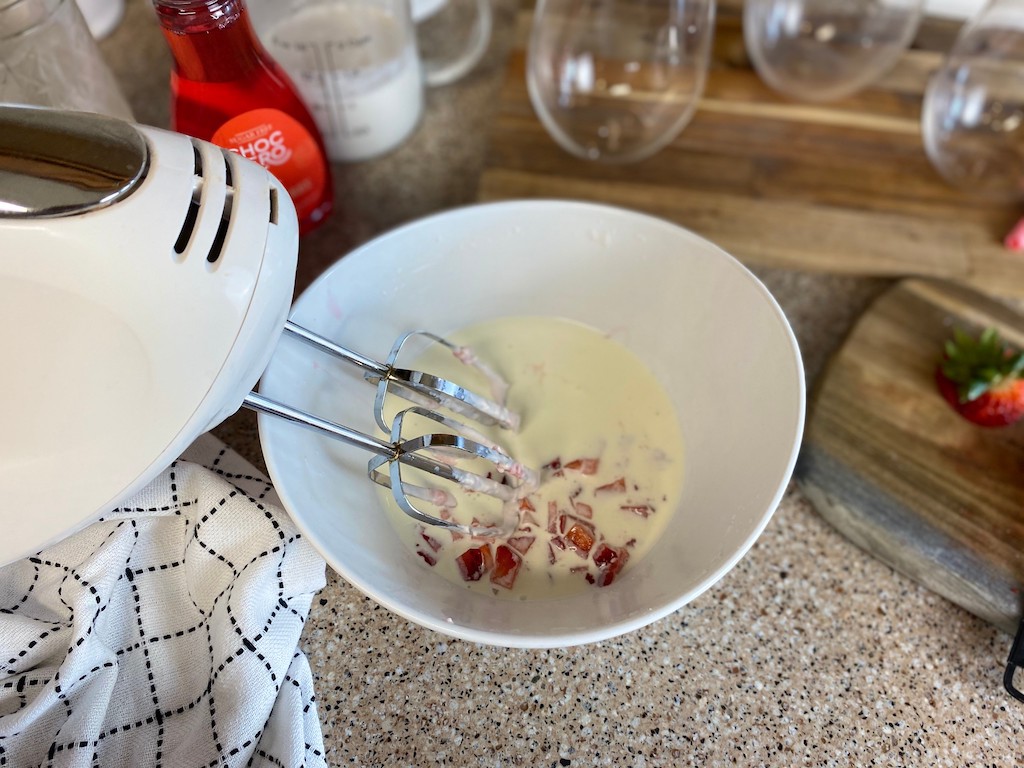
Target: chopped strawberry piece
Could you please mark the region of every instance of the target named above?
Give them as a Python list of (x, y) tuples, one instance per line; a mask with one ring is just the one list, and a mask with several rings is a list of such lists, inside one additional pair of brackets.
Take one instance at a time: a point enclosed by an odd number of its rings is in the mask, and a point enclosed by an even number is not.
[(580, 573), (584, 573), (588, 572), (587, 566), (576, 566), (569, 569), (571, 573), (575, 574)]
[(433, 551), (437, 552), (442, 546), (441, 542), (427, 534), (424, 528), (420, 527), (419, 532), (422, 539)]
[(564, 513), (559, 516), (559, 533), (565, 535), (573, 527), (579, 525), (583, 526), (589, 533), (594, 538), (594, 529), (592, 524), (586, 522), (582, 519)]
[(576, 502), (574, 505), (574, 512), (579, 516), (588, 519), (593, 519), (593, 509), (591, 505), (581, 502)]
[(525, 497), (519, 500), (519, 512), (532, 512), (537, 511), (535, 507), (528, 497)]
[(600, 486), (595, 489), (595, 493), (624, 493), (626, 489), (625, 479), (621, 477), (614, 481)]
[(468, 549), (456, 558), (456, 563), (464, 581), (477, 581), (491, 568), (493, 561), (488, 544), (480, 547)]
[(556, 457), (546, 464), (542, 465), (542, 470), (548, 471), (552, 477), (562, 477), (564, 474), (560, 458)]
[(523, 512), (520, 517), (520, 521), (523, 526), (529, 525), (536, 526), (540, 526), (540, 522), (535, 515), (530, 512)]
[(582, 557), (587, 557), (594, 542), (594, 532), (592, 528), (581, 522), (573, 525), (566, 534), (565, 537), (574, 551)]
[(525, 555), (532, 545), (536, 537), (522, 535), (509, 538), (507, 542), (508, 546), (523, 555)]
[(417, 549), (416, 552), (430, 567), (436, 565), (436, 559), (431, 555), (421, 550)]
[(629, 558), (629, 554), (625, 548), (616, 548), (602, 542), (595, 551), (593, 558), (595, 564), (600, 568), (596, 578), (596, 584), (600, 587), (606, 586), (612, 583), (616, 575), (622, 570)]
[(589, 572), (587, 572), (585, 576), (587, 582), (591, 584), (595, 584), (595, 577)]
[(521, 557), (510, 548), (504, 545), (499, 545), (496, 549), (494, 567), (490, 576), (491, 583), (509, 589), (513, 587), (521, 562)]
[(559, 515), (556, 501), (548, 501), (548, 516), (547, 531), (550, 533), (558, 533), (558, 529)]
[(566, 547), (565, 543), (560, 537), (555, 537), (549, 541), (548, 545), (549, 551), (549, 563), (553, 565), (556, 563), (559, 551), (564, 551)]
[(630, 512), (642, 518), (647, 518), (650, 513), (654, 511), (648, 504), (639, 504), (637, 505), (621, 505), (619, 510)]
[(565, 464), (565, 468), (578, 471), (585, 475), (593, 475), (597, 473), (599, 466), (599, 459), (595, 458), (579, 458)]

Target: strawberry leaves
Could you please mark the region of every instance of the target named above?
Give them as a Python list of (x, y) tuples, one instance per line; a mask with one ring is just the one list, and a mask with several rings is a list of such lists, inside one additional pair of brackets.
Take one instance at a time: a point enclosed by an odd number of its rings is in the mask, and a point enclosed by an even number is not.
[(976, 340), (960, 328), (955, 329), (953, 338), (945, 342), (945, 356), (941, 364), (941, 373), (955, 385), (960, 404), (966, 403), (977, 399), (990, 390), (999, 388), (1002, 384), (1019, 377), (1024, 369), (1024, 353), (1012, 350), (1000, 337), (994, 328), (989, 327), (984, 330)]
[(1006, 426), (1020, 420), (1024, 415), (1024, 355), (1004, 343), (994, 328), (987, 328), (976, 340), (961, 329), (954, 330), (953, 338), (945, 343), (945, 356), (936, 368), (935, 377), (939, 392), (958, 414), (974, 424), (986, 427)]

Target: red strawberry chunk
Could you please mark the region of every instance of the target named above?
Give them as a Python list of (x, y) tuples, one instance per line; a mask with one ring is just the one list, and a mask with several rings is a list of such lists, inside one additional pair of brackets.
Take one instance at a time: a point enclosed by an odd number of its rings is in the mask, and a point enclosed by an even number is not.
[(573, 525), (565, 535), (565, 539), (570, 543), (571, 548), (575, 551), (582, 557), (586, 558), (590, 550), (594, 543), (594, 533), (593, 528), (581, 522)]
[(599, 568), (596, 580), (597, 586), (602, 587), (611, 584), (618, 573), (622, 570), (629, 558), (628, 551), (624, 548), (616, 548), (602, 542), (594, 552), (593, 561)]
[(437, 552), (442, 546), (441, 542), (428, 535), (424, 528), (420, 527), (419, 532), (422, 539), (433, 551)]
[(430, 566), (436, 565), (436, 558), (429, 554), (417, 548), (416, 553)]
[(558, 533), (559, 514), (556, 501), (548, 501), (548, 516), (547, 531), (550, 533)]
[(621, 477), (611, 482), (600, 486), (595, 489), (595, 493), (624, 493), (626, 489), (625, 479)]
[(519, 500), (519, 512), (535, 512), (536, 508), (527, 496)]
[(549, 541), (548, 545), (549, 551), (549, 563), (553, 565), (556, 563), (559, 551), (564, 551), (566, 547), (565, 541), (558, 537), (555, 537)]
[(594, 539), (594, 529), (593, 525), (571, 515), (565, 514), (561, 514), (559, 518), (559, 532), (564, 535), (573, 527), (578, 525), (583, 527), (589, 534)]
[(585, 475), (593, 475), (597, 473), (599, 466), (599, 459), (595, 458), (580, 458), (569, 462), (564, 465), (566, 469), (578, 471)]
[(466, 581), (478, 581), (485, 573), (491, 569), (493, 562), (489, 545), (484, 545), (480, 547), (468, 549), (456, 558), (456, 562), (462, 577)]
[(565, 474), (562, 469), (562, 465), (559, 457), (557, 457), (542, 466), (542, 470), (548, 471), (552, 477), (561, 477)]
[(653, 513), (653, 508), (646, 504), (639, 504), (635, 505), (621, 505), (619, 510), (630, 512), (642, 518), (647, 518), (652, 511)]
[(509, 589), (513, 587), (522, 561), (520, 556), (508, 546), (500, 545), (496, 548), (494, 567), (490, 576), (491, 583)]
[(593, 509), (591, 505), (581, 502), (576, 502), (574, 505), (574, 511), (580, 518), (593, 519)]
[(532, 536), (521, 535), (519, 536), (510, 537), (507, 542), (508, 546), (524, 556), (526, 554), (534, 542), (536, 537)]

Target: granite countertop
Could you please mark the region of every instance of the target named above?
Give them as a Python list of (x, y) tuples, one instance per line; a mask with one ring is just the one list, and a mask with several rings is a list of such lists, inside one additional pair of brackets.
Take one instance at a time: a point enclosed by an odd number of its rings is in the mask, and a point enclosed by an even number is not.
[[(379, 607), (332, 573), (313, 606), (301, 644), (312, 665), (329, 764), (377, 766), (913, 765), (1024, 765), (1024, 707), (1005, 695), (1000, 680), (1011, 638), (903, 577), (848, 542), (819, 517), (796, 487), (791, 486), (769, 525), (747, 556), (717, 585), (684, 608), (642, 630), (600, 644), (548, 651), (500, 649), (457, 641), (415, 626)], [(425, 119), (412, 140), (386, 158), (334, 169), (339, 215), (300, 244), (299, 291), (342, 254), (386, 229), (428, 213), (473, 202), (485, 154), (486, 128), (502, 79), (517, 8), (512, 0), (497, 0), (497, 33), (485, 61), (462, 83), (429, 91)], [(882, 280), (758, 270), (790, 319), (802, 347), (810, 387), (860, 311), (889, 284)], [(129, 0), (126, 20), (101, 46), (141, 123), (168, 125), (168, 56), (146, 0)], [(216, 429), (219, 437), (263, 469), (253, 415), (242, 411)]]

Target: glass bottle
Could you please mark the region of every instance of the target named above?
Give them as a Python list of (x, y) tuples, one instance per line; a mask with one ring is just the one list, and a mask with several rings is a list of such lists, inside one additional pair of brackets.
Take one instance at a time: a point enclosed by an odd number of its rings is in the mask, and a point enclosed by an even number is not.
[(243, 0), (153, 0), (163, 33), (173, 56), (171, 79), (173, 130), (220, 145), (262, 165), (274, 174), (288, 190), (298, 214), (301, 235), (323, 222), (333, 206), (333, 189), (322, 138), (311, 115), (289, 78), (262, 46), (254, 33)]

